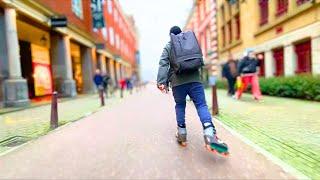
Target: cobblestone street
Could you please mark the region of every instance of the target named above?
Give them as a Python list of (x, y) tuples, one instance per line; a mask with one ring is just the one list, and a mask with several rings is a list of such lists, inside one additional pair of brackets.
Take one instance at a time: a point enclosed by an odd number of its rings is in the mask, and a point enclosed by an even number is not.
[[(220, 113), (219, 119), (227, 125), (235, 130), (266, 150), (310, 177), (314, 179), (320, 179), (320, 131), (320, 103), (314, 102), (291, 99), (273, 97), (265, 96), (262, 102), (255, 102), (252, 97), (248, 94), (245, 95), (242, 100), (237, 101), (227, 96), (225, 90), (219, 90), (218, 92)], [(207, 90), (208, 99), (211, 99), (211, 91)]]
[(152, 85), (141, 93), (134, 94), (111, 108), (106, 108), (84, 119), (68, 125), (1, 157), (0, 178), (10, 179), (14, 178), (25, 179), (64, 179), (69, 178), (80, 179), (115, 178), (133, 178), (137, 179), (146, 178), (190, 178), (194, 179), (205, 178), (233, 178), (241, 179), (245, 178), (258, 179), (290, 179), (294, 177), (270, 160), (217, 124), (218, 135), (229, 144), (231, 154), (227, 158), (212, 154), (203, 147), (202, 129), (192, 103), (188, 103), (187, 111), (188, 135), (189, 142), (186, 148), (180, 147), (175, 141), (174, 135), (176, 128), (173, 99), (171, 95), (161, 94)]

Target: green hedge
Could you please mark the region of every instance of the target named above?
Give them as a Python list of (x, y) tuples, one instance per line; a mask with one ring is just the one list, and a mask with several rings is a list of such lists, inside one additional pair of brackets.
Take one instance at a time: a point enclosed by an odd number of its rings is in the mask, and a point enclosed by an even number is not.
[[(318, 101), (320, 101), (320, 76), (304, 75), (300, 75), (298, 76), (280, 77), (264, 78), (260, 78), (259, 83), (260, 81), (260, 86), (262, 94), (274, 96), (285, 97), (304, 99)], [(227, 88), (227, 84), (226, 81), (220, 81), (216, 84), (218, 88)]]

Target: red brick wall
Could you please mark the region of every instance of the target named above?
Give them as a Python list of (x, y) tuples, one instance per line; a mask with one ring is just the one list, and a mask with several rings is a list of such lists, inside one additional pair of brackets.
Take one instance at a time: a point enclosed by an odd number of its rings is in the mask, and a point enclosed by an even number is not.
[[(134, 64), (135, 62), (135, 52), (137, 48), (135, 45), (135, 41), (134, 33), (128, 32), (129, 28), (129, 24), (125, 24), (125, 28), (121, 29), (119, 26), (119, 21), (116, 23), (114, 20), (114, 12), (117, 11), (120, 19), (124, 22), (125, 15), (121, 14), (117, 3), (113, 3), (113, 9), (112, 14), (108, 14), (108, 6), (107, 8), (108, 3), (104, 3), (104, 14), (107, 27), (108, 36), (107, 37), (107, 41), (105, 41), (100, 31), (96, 33), (94, 31), (93, 33), (92, 22), (90, 3), (90, 0), (82, 0), (83, 12), (83, 17), (82, 19), (75, 15), (72, 9), (72, 4), (71, 0), (36, 0), (44, 6), (59, 14), (67, 16), (69, 23), (76, 26), (80, 29), (87, 32), (92, 35), (94, 39), (98, 42), (102, 42), (106, 43), (106, 46), (110, 49), (113, 54), (117, 54), (121, 56), (124, 60), (128, 60), (128, 62)], [(110, 44), (110, 36), (109, 27), (114, 27), (114, 33), (118, 33), (122, 40), (127, 43), (129, 47), (129, 53), (125, 54), (121, 49), (122, 47), (122, 43), (119, 50), (116, 47), (116, 43), (113, 45)]]

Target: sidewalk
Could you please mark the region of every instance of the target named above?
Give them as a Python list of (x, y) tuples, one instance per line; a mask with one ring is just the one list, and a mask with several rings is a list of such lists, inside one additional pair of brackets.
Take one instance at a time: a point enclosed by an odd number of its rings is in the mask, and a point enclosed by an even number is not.
[[(219, 119), (229, 126), (255, 143), (306, 175), (314, 179), (320, 179), (320, 103), (316, 102), (265, 96), (262, 102), (257, 102), (253, 100), (251, 96), (247, 94), (239, 101), (234, 100), (226, 95), (226, 91), (222, 90), (218, 90), (218, 100), (220, 112)], [(211, 91), (207, 89), (208, 101), (210, 104), (211, 96)]]
[[(0, 153), (5, 151), (13, 147), (40, 136), (45, 134), (49, 132), (50, 122), (51, 105), (47, 103), (48, 104), (42, 104), (41, 106), (31, 107), (24, 109), (5, 113), (0, 115)], [(59, 125), (61, 125), (77, 120), (82, 117), (86, 116), (100, 109), (100, 100), (97, 94), (91, 95), (82, 96), (78, 98), (70, 99), (59, 99), (58, 109), (59, 119)], [(106, 99), (106, 104), (105, 108), (109, 107), (120, 101), (118, 97), (114, 98)]]
[(10, 153), (0, 157), (1, 166), (0, 171), (0, 178), (7, 179), (114, 179), (223, 179), (291, 179), (295, 178), (251, 147), (217, 124), (219, 134), (230, 146), (230, 156), (226, 158), (208, 152), (203, 145), (202, 128), (193, 105), (189, 102), (187, 106), (188, 146), (184, 148), (177, 144), (174, 136), (176, 127), (173, 98), (169, 95), (161, 94), (153, 85), (139, 93), (135, 93), (111, 108), (106, 108), (90, 116), (62, 128), (38, 139)]

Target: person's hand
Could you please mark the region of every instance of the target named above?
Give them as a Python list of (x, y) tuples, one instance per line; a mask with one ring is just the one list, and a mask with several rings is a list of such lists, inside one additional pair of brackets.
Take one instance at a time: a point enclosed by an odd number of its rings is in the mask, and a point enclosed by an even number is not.
[(166, 85), (162, 84), (158, 84), (157, 86), (159, 90), (163, 93), (168, 93), (168, 91)]

